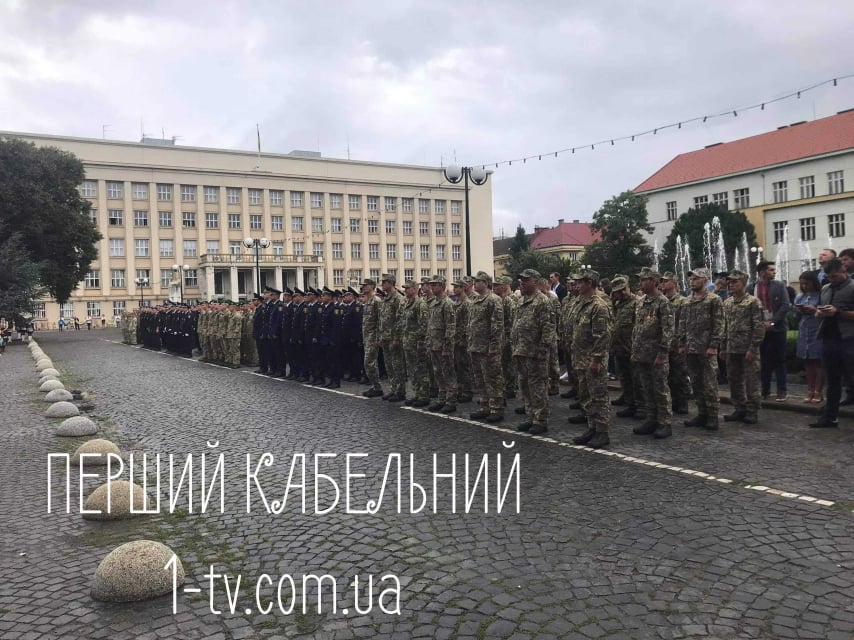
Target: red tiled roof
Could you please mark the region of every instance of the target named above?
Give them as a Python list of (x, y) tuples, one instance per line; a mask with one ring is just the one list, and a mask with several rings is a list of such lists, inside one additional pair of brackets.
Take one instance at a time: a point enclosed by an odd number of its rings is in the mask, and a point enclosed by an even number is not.
[(806, 123), (785, 127), (777, 130), (679, 155), (633, 190), (638, 193), (731, 174), (854, 148), (854, 110)]
[(543, 249), (563, 245), (572, 245), (587, 246), (591, 244), (599, 238), (599, 233), (593, 234), (590, 229), (589, 223), (569, 222), (559, 223), (555, 228), (549, 228), (535, 229), (534, 236), (531, 241), (531, 247), (537, 249)]

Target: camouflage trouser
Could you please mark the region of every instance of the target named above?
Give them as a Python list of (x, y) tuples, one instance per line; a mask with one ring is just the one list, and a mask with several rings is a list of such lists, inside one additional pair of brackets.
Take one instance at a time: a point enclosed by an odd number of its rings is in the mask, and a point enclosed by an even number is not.
[(224, 338), (225, 356), (225, 365), (236, 368), (240, 366), (240, 346), (241, 338)]
[(748, 415), (755, 417), (758, 413), (760, 406), (760, 358), (757, 354), (752, 363), (745, 362), (744, 354), (738, 354), (728, 353), (726, 361), (732, 402), (736, 411), (744, 411)]
[(252, 338), (251, 334), (247, 335), (243, 335), (241, 342), (241, 347), (242, 363), (252, 366), (258, 365), (259, 361), (257, 350), (254, 340)]
[(522, 395), (525, 405), (527, 418), (533, 423), (543, 425), (547, 423), (550, 413), (548, 394), (548, 358), (541, 359), (524, 356), (514, 356), (517, 366)]
[(418, 351), (415, 343), (404, 342), (404, 347), (403, 351), (405, 360), (407, 377), (412, 385), (414, 396), (416, 400), (427, 400), (429, 397), (430, 377), (428, 371), (427, 353)]
[(678, 351), (671, 351), (669, 355), (669, 372), (668, 381), (672, 398), (672, 402), (673, 406), (678, 407), (687, 405), (687, 401), (691, 396), (691, 384), (689, 381), (689, 374), (686, 362), (686, 356)]
[(501, 355), (497, 352), (493, 354), (486, 352), (470, 352), (472, 366), (472, 378), (475, 386), (474, 393), (478, 396), (480, 406), (484, 409), (488, 408), (493, 414), (503, 414), (504, 408), (504, 381), (501, 360)]
[(392, 393), (400, 395), (405, 395), (406, 387), (406, 375), (405, 362), (403, 348), (399, 341), (396, 345), (390, 340), (382, 340), (382, 346), (390, 389)]
[(432, 365), (435, 372), (438, 389), (437, 403), (455, 405), (457, 401), (457, 394), (458, 390), (457, 386), (456, 371), (453, 352), (447, 356), (443, 356), (441, 350), (430, 350), (430, 356)]
[(471, 361), (466, 346), (457, 346), (454, 350), (454, 356), (456, 371), (456, 376), (459, 396), (472, 396)]
[(565, 363), (567, 368), (568, 379), (571, 386), (577, 390), (578, 388), (578, 380), (573, 366), (572, 351), (568, 344), (564, 348)]
[(429, 380), (429, 389), (432, 390), (437, 389), (436, 375), (428, 350), (424, 354), (425, 365)]
[(560, 368), (557, 343), (554, 343), (549, 352), (548, 363), (549, 385), (549, 391), (554, 392), (559, 390), (560, 376)]
[(512, 347), (509, 345), (505, 345), (502, 351), (502, 364), (505, 386), (505, 393), (512, 394), (516, 392), (518, 385), (518, 377), (516, 363), (512, 355)]
[(615, 355), (616, 367), (616, 372), (621, 386), (622, 394), (627, 407), (637, 407), (638, 404), (636, 396), (637, 395), (634, 380), (634, 368), (631, 363), (630, 356), (626, 355)]
[(656, 422), (659, 426), (671, 426), (672, 420), (672, 406), (670, 390), (668, 382), (669, 366), (666, 361), (660, 368), (651, 363), (632, 362), (632, 367), (638, 371), (635, 381), (638, 385), (639, 397), (643, 399), (643, 405), (647, 416), (647, 420)]
[(221, 363), (225, 361), (225, 340), (224, 336), (219, 335), (215, 335), (212, 339), (214, 355), (214, 359), (216, 363)]
[(364, 365), (365, 373), (373, 389), (382, 390), (381, 384), (379, 379), (378, 358), (379, 348), (375, 346), (373, 340), (367, 340), (364, 345)]
[[(598, 432), (608, 432), (610, 420), (610, 408), (609, 404), (607, 363), (602, 364), (598, 373), (593, 373), (589, 366), (589, 362), (577, 360), (574, 371), (578, 382), (579, 401), (587, 418), (588, 426)], [(577, 366), (582, 364), (586, 366)]]
[(693, 390), (693, 396), (696, 402), (699, 415), (709, 417), (717, 421), (719, 410), (719, 396), (717, 378), (717, 356), (707, 357), (704, 352), (700, 354), (687, 354), (686, 359)]
[(199, 339), (202, 351), (202, 358), (205, 360), (211, 360), (211, 346), (209, 334), (205, 333), (199, 334)]

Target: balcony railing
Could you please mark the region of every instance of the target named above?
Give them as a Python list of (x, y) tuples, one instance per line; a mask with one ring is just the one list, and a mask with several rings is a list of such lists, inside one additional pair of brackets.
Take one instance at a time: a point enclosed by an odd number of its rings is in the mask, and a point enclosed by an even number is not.
[[(290, 266), (313, 265), (318, 266), (323, 264), (323, 257), (312, 255), (276, 254), (268, 253), (260, 253), (259, 258), (260, 266)], [(229, 253), (216, 253), (214, 254), (202, 254), (199, 258), (199, 266), (226, 265), (238, 265), (255, 266), (255, 257), (254, 253), (233, 254)]]

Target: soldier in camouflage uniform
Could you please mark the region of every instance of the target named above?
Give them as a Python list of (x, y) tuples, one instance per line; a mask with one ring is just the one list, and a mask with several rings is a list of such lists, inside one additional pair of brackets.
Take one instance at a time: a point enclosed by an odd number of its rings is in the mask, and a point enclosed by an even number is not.
[(453, 284), (455, 295), (457, 299), (455, 303), (455, 328), (456, 333), (454, 347), (454, 356), (456, 371), (458, 390), (457, 400), (461, 402), (470, 402), (472, 398), (471, 362), (467, 349), (467, 337), (468, 323), (471, 301), (467, 294), (467, 283), (461, 279)]
[(370, 398), (384, 396), (380, 382), (378, 366), (379, 334), (379, 312), (381, 303), (375, 295), (376, 283), (374, 279), (365, 279), (360, 287), (364, 297), (362, 319), (362, 334), (364, 350), (364, 362), (365, 374), (372, 387), (361, 394)]
[(671, 304), (674, 314), (674, 339), (669, 352), (669, 376), (668, 381), (671, 393), (673, 412), (683, 414), (688, 413), (688, 400), (691, 395), (691, 388), (685, 354), (680, 352), (679, 337), (679, 329), (683, 307), (687, 299), (678, 292), (676, 281), (676, 276), (671, 272), (665, 272), (662, 277), (661, 290)]
[(380, 307), (379, 318), (379, 336), (383, 352), (390, 388), (389, 393), (383, 395), (381, 399), (393, 402), (405, 401), (406, 397), (405, 391), (406, 377), (403, 347), (401, 341), (399, 317), (404, 297), (395, 289), (396, 277), (390, 274), (383, 274), (381, 281), (382, 289), (386, 295)]
[(475, 294), (469, 311), (468, 342), (468, 350), (472, 366), (472, 379), (474, 391), (479, 401), (479, 409), (469, 415), (473, 419), (484, 419), (488, 422), (498, 422), (504, 419), (504, 381), (501, 361), (504, 337), (504, 309), (502, 300), (491, 290), (492, 276), (483, 271), (478, 271), (474, 279)]
[(227, 323), (226, 310), (226, 305), (222, 304), (217, 304), (213, 316), (211, 330), (211, 334), (213, 357), (213, 361), (218, 364), (223, 364), (225, 360), (225, 335)]
[(209, 331), (208, 327), (210, 322), (211, 304), (204, 304), (201, 309), (197, 325), (197, 329), (200, 346), (202, 353), (200, 360), (204, 362), (210, 361), (211, 351)]
[[(429, 313), (429, 308), (434, 298), (430, 282), (430, 277), (424, 276), (421, 280), (421, 297), (426, 304)], [(429, 352), (425, 352), (427, 369), (430, 381), (430, 389), (429, 394), (431, 398), (437, 397), (438, 389), (435, 374), (429, 354)]]
[(562, 302), (559, 316), (558, 333), (560, 345), (563, 350), (565, 363), (567, 367), (567, 377), (571, 388), (561, 394), (561, 398), (570, 399), (578, 397), (578, 383), (572, 365), (572, 352), (571, 348), (572, 338), (573, 315), (578, 302), (576, 274), (570, 274), (566, 280), (567, 293)]
[(239, 307), (229, 306), (226, 318), (227, 320), (224, 332), (225, 356), (225, 365), (234, 368), (240, 368), (241, 357), (240, 349), (242, 336), (243, 314)]
[(578, 274), (578, 309), (573, 327), (571, 348), (573, 355), (573, 365), (579, 385), (579, 397), (584, 398), (583, 407), (588, 427), (585, 433), (573, 439), (575, 444), (585, 444), (593, 448), (602, 448), (610, 443), (608, 433), (610, 418), (609, 397), (607, 383), (607, 368), (613, 328), (613, 319), (609, 302), (596, 293), (599, 280), (598, 271), (584, 270)]
[(426, 344), (428, 307), (426, 302), (418, 296), (419, 284), (411, 280), (404, 282), (405, 300), (400, 313), (400, 324), (399, 335), (401, 335), (407, 376), (412, 385), (414, 397), (406, 400), (405, 405), (419, 407), (425, 407), (429, 405), (429, 391), (430, 379), (428, 374)]
[(255, 309), (260, 303), (260, 295), (252, 302), (244, 306), (242, 315), (241, 350), (242, 363), (251, 366), (257, 366), (259, 362), (258, 355), (253, 334), (253, 322)]
[(518, 381), (515, 362), (512, 356), (512, 347), (509, 339), (512, 326), (515, 307), (514, 298), (511, 294), (512, 279), (507, 276), (499, 276), (494, 279), (493, 291), (498, 295), (502, 302), (504, 327), (502, 353), (502, 371), (505, 387), (503, 396), (507, 399), (515, 398)]
[(639, 391), (635, 381), (634, 371), (631, 363), (632, 337), (636, 314), (639, 301), (631, 292), (627, 276), (614, 276), (611, 287), (612, 311), (614, 318), (614, 329), (612, 339), (611, 352), (615, 358), (617, 375), (621, 385), (622, 395), (610, 404), (624, 407), (615, 413), (619, 417), (636, 417), (638, 412), (637, 396)]
[(689, 272), (692, 295), (682, 307), (678, 330), (680, 335), (680, 349), (685, 355), (693, 388), (693, 393), (698, 409), (698, 416), (684, 422), (686, 427), (702, 427), (709, 430), (718, 430), (719, 397), (717, 379), (717, 359), (724, 332), (723, 304), (721, 298), (706, 288), (711, 275), (708, 269), (698, 268)]
[(740, 421), (749, 424), (756, 424), (760, 405), (760, 346), (765, 334), (765, 328), (763, 308), (759, 299), (746, 292), (747, 274), (733, 269), (727, 276), (727, 282), (730, 295), (724, 302), (725, 332), (723, 351), (727, 366), (732, 401), (735, 411), (723, 417), (726, 422)]
[(539, 291), (539, 282), (542, 278), (536, 270), (526, 269), (519, 275), (521, 292), (523, 297), (516, 310), (510, 339), (518, 369), (520, 383), (527, 419), (516, 427), (521, 431), (526, 431), (532, 434), (541, 434), (546, 432), (550, 409), (548, 395), (548, 358), (551, 349), (556, 340), (556, 332), (553, 307), (544, 294)]
[[(549, 372), (549, 395), (556, 395), (560, 393), (559, 387), (560, 381), (560, 367), (558, 353), (558, 341), (556, 336), (555, 345), (550, 349), (548, 366)], [(554, 314), (553, 319), (557, 328), (561, 309), (561, 302), (551, 290), (550, 282), (546, 279), (541, 279), (539, 285), (540, 291), (544, 294), (551, 305)]]
[(427, 336), (427, 346), (435, 373), (438, 386), (437, 400), (427, 408), (431, 411), (439, 411), (443, 413), (452, 413), (456, 411), (457, 391), (456, 370), (454, 360), (454, 346), (456, 339), (456, 313), (454, 307), (446, 292), (446, 280), (444, 276), (433, 275), (430, 283), (434, 298), (429, 308)]
[(637, 378), (647, 417), (643, 424), (633, 429), (634, 433), (640, 435), (652, 434), (657, 438), (666, 438), (672, 435), (672, 405), (668, 382), (669, 364), (669, 353), (674, 331), (674, 320), (672, 307), (659, 289), (660, 273), (645, 267), (639, 275), (641, 287), (644, 296), (637, 307), (632, 344), (632, 364), (638, 371)]

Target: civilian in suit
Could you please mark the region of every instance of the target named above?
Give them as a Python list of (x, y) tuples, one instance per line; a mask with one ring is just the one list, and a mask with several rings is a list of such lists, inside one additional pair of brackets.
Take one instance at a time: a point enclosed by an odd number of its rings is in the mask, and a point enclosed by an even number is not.
[(770, 394), (772, 372), (776, 375), (777, 391), (776, 400), (780, 402), (787, 400), (786, 359), (787, 314), (792, 307), (785, 283), (775, 279), (776, 273), (776, 266), (774, 262), (764, 261), (757, 266), (758, 280), (751, 287), (751, 292), (761, 302), (764, 312), (766, 333), (760, 347), (762, 397), (767, 398)]
[(557, 297), (560, 302), (567, 296), (567, 287), (560, 281), (562, 280), (561, 275), (557, 272), (550, 273), (549, 280), (551, 290)]

